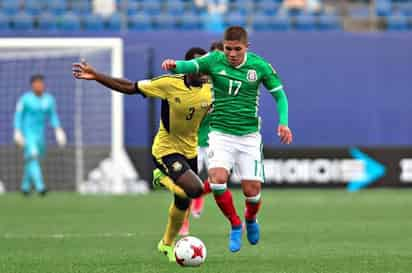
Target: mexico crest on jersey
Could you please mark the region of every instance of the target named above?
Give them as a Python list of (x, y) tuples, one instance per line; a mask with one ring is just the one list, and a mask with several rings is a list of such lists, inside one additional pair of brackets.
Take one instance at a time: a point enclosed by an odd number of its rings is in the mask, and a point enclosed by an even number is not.
[(247, 75), (247, 80), (250, 81), (250, 82), (258, 80), (257, 79), (257, 74), (256, 70), (248, 70)]

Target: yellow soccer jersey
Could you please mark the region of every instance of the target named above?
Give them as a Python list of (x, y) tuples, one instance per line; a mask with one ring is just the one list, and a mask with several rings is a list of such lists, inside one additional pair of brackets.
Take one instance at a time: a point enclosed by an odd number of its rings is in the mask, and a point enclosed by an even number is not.
[(137, 81), (137, 88), (145, 95), (155, 97), (162, 99), (160, 125), (152, 146), (152, 153), (157, 159), (170, 154), (178, 153), (183, 155), (189, 159), (197, 156), (198, 129), (202, 120), (210, 108), (211, 102), (211, 88), (210, 84), (205, 84), (201, 87), (187, 87), (184, 81), (184, 75), (165, 75), (149, 80)]

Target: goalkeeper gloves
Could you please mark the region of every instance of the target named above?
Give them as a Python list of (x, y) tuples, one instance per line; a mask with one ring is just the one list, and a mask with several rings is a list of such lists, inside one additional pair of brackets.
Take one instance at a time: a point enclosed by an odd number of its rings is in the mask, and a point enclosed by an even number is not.
[(61, 128), (56, 128), (55, 131), (55, 135), (57, 144), (61, 147), (64, 147), (66, 145), (67, 141), (66, 135), (63, 129)]
[(25, 141), (23, 136), (20, 130), (15, 130), (14, 133), (14, 140), (16, 144), (20, 147), (24, 147)]

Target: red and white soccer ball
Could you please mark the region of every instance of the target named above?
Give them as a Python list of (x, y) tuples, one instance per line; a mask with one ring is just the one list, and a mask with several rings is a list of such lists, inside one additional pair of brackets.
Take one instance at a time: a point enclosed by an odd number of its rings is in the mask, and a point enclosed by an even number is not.
[(199, 239), (195, 237), (191, 236), (187, 236), (180, 239), (175, 245), (174, 252), (177, 263), (182, 266), (187, 267), (194, 267), (199, 266), (204, 262), (206, 258), (207, 252), (206, 248), (203, 242)]

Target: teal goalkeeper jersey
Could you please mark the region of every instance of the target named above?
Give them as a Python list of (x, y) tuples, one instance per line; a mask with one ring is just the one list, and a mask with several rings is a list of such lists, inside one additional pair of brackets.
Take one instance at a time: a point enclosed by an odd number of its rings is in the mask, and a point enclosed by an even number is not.
[[(262, 83), (271, 93), (283, 91), (282, 83), (276, 72), (269, 63), (259, 56), (251, 52), (246, 53), (244, 62), (237, 67), (233, 67), (228, 61), (224, 53), (219, 51), (215, 51), (191, 61), (196, 67), (197, 71), (210, 75), (213, 85), (212, 110), (210, 114), (210, 130), (217, 131), (233, 135), (244, 135), (260, 131), (260, 118), (258, 114), (260, 93), (259, 86)], [(179, 60), (175, 70), (179, 73), (184, 72), (179, 69)], [(280, 124), (287, 125), (287, 121), (282, 122), (282, 119)]]
[(19, 98), (15, 114), (14, 123), (15, 129), (22, 131), (24, 137), (30, 140), (35, 139), (41, 140), (43, 142), (45, 138), (45, 130), (48, 119), (53, 128), (57, 128), (60, 127), (60, 123), (56, 109), (56, 103), (54, 98), (50, 93), (45, 93), (41, 96), (35, 95), (33, 91), (29, 91)]

